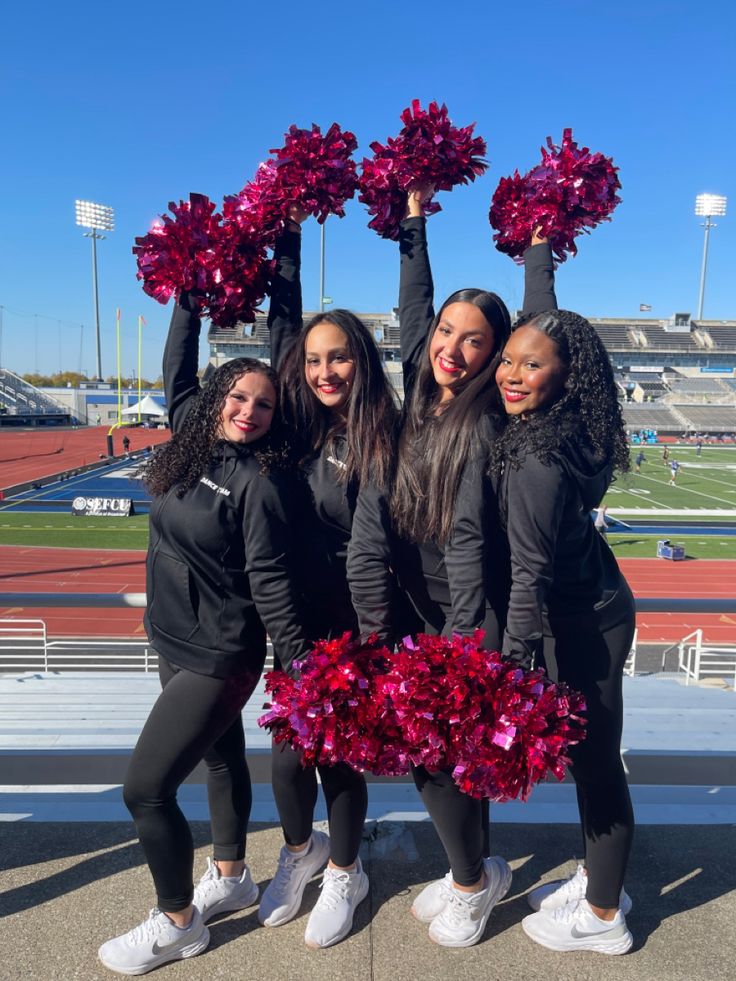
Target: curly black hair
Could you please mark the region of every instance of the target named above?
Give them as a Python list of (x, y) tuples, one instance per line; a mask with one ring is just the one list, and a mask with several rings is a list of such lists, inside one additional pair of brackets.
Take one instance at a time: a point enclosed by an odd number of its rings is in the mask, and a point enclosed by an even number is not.
[(503, 433), (494, 443), (491, 453), (491, 471), (498, 473), (506, 465), (518, 468), (524, 456), (532, 454), (548, 464), (553, 454), (568, 440), (587, 443), (600, 463), (609, 462), (615, 471), (626, 472), (631, 466), (622, 408), (619, 401), (611, 363), (602, 341), (588, 320), (571, 311), (558, 310), (522, 317), (514, 326), (512, 332), (523, 326), (530, 326), (548, 336), (556, 343), (559, 357), (569, 370), (561, 396), (548, 407), (528, 414), (511, 418)]
[[(173, 485), (178, 485), (177, 495), (181, 496), (189, 489), (196, 485), (211, 463), (217, 445), (222, 443), (221, 419), (226, 397), (240, 377), (250, 372), (261, 373), (272, 383), (278, 401), (280, 387), (277, 373), (268, 365), (254, 358), (236, 358), (219, 367), (212, 375), (208, 383), (195, 398), (180, 428), (169, 441), (156, 450), (142, 472), (143, 483), (153, 496), (163, 496)], [(288, 456), (288, 450), (279, 421), (275, 418), (268, 433), (249, 447), (259, 461), (262, 470), (266, 471)]]

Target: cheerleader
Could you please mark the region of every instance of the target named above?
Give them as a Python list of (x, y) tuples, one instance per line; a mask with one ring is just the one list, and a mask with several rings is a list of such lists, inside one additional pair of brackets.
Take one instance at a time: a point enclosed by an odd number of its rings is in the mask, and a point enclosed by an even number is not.
[[(141, 975), (167, 962), (194, 956), (209, 946), (208, 920), (219, 913), (244, 908), (256, 902), (259, 892), (244, 861), (247, 829), (252, 799), (241, 712), (257, 684), (266, 657), (266, 627), (285, 661), (307, 649), (288, 561), (291, 522), (285, 506), (291, 495), (288, 476), (281, 472), (282, 453), (271, 429), (278, 416), (278, 379), (272, 368), (254, 359), (238, 358), (217, 369), (204, 390), (198, 388), (197, 357), (201, 323), (198, 297), (185, 293), (175, 307), (164, 355), (163, 375), (173, 437), (151, 457), (143, 477), (153, 497), (147, 565), (147, 606), (144, 620), (151, 646), (158, 655), (162, 691), (150, 713), (133, 752), (123, 789), (157, 892), (156, 906), (139, 926), (99, 947), (103, 965), (122, 974)], [(179, 787), (201, 760), (205, 760), (214, 854), (195, 890), (193, 882), (193, 844), (190, 828), (175, 798)]]
[[(272, 361), (283, 377), (282, 400), (284, 414), (298, 443), (302, 484), (302, 509), (295, 526), (294, 573), (305, 602), (307, 635), (312, 641), (356, 631), (359, 624), (351, 601), (346, 572), (346, 558), (359, 486), (370, 474), (379, 486), (385, 486), (390, 466), (396, 412), (394, 396), (386, 377), (376, 343), (363, 323), (350, 311), (337, 309), (320, 314), (303, 326), (300, 275), (301, 224), (307, 215), (292, 208), (291, 219), (275, 247), (276, 270), (269, 313)], [(351, 930), (355, 908), (367, 896), (368, 880), (358, 855), (367, 808), (366, 778), (345, 765), (318, 767), (328, 812), (329, 836), (312, 829), (318, 786), (315, 768), (303, 768), (300, 755), (286, 745), (272, 747), (272, 785), (285, 839), (274, 876), (262, 897), (258, 916), (263, 925), (273, 927), (287, 923), (298, 914), (308, 880), (325, 865), (320, 898), (309, 916), (304, 941), (312, 948), (331, 946), (344, 938)], [(282, 661), (276, 666), (291, 671), (291, 664)]]
[[(422, 204), (431, 188), (418, 188), (408, 195), (408, 215), (401, 225), (400, 321), (405, 393), (395, 475), (390, 496), (369, 484), (361, 489), (347, 564), (353, 598), (362, 633), (390, 634), (389, 569), (395, 569), (400, 587), (408, 594), (428, 633), (469, 633), (482, 626), (489, 648), (500, 646), (509, 588), (507, 557), (486, 470), (489, 447), (496, 438), (501, 417), (494, 382), (499, 353), (510, 333), (510, 316), (498, 295), (475, 288), (454, 292), (435, 314)], [(445, 878), (428, 886), (416, 899), (411, 911), (420, 921), (429, 923), (429, 936), (442, 946), (465, 947), (479, 942), (494, 905), (508, 892), (511, 870), (502, 857), (488, 857), (487, 805), (460, 792), (448, 771), (431, 771), (417, 766), (413, 777), (449, 859), (450, 871)], [(550, 248), (537, 238), (526, 254), (525, 311), (556, 307)]]
[(522, 922), (526, 934), (541, 945), (560, 951), (587, 949), (610, 954), (626, 953), (633, 943), (624, 917), (632, 905), (622, 886), (635, 823), (620, 750), (623, 715), (622, 674), (636, 625), (633, 597), (604, 538), (597, 534), (588, 514), (609, 488), (614, 472), (629, 469), (629, 450), (611, 365), (601, 340), (586, 319), (564, 310), (521, 319), (505, 344), (495, 378), (510, 423), (492, 448), (492, 472), (502, 521), (510, 546), (512, 583), (502, 652), (525, 668), (542, 664), (551, 678), (582, 692), (586, 700), (587, 736), (570, 750), (580, 815), (585, 861), (570, 880), (533, 889), (527, 900), (535, 911)]

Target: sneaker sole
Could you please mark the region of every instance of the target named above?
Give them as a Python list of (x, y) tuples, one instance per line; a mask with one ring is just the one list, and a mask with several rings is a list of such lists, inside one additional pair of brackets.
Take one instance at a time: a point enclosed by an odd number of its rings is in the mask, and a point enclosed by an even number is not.
[(262, 926), (269, 927), (276, 927), (286, 924), (295, 918), (301, 907), (304, 893), (309, 882), (314, 876), (328, 861), (330, 853), (330, 841), (326, 835), (317, 856), (319, 860), (312, 863), (312, 867), (301, 888), (295, 895), (294, 900), (275, 921), (272, 914), (262, 920), (260, 907), (258, 913), (258, 919)]
[(327, 942), (323, 944), (309, 940), (305, 937), (305, 943), (308, 948), (313, 950), (324, 949), (328, 948), (338, 943), (348, 936), (352, 929), (355, 911), (360, 903), (367, 897), (369, 890), (369, 881), (367, 875), (365, 875), (353, 908), (353, 915), (343, 931)]
[(228, 899), (222, 899), (208, 909), (206, 913), (200, 912), (204, 923), (208, 923), (215, 917), (221, 914), (239, 911), (247, 908), (251, 906), (258, 900), (259, 894), (259, 890), (257, 885), (253, 882), (253, 889), (249, 896), (243, 898), (232, 897)]
[(613, 942), (603, 940), (597, 941), (593, 938), (583, 940), (562, 942), (538, 935), (528, 929), (523, 920), (521, 926), (528, 937), (545, 948), (561, 952), (584, 951), (591, 951), (611, 955), (619, 955), (627, 953), (633, 945), (633, 937), (629, 931), (622, 937)]
[(131, 976), (137, 976), (145, 974), (165, 964), (195, 956), (205, 951), (210, 943), (210, 931), (205, 927), (198, 940), (170, 954), (163, 954), (145, 964), (125, 969), (110, 963), (100, 956), (100, 961), (105, 967), (114, 972)]
[(488, 909), (482, 918), (478, 923), (478, 927), (472, 936), (460, 941), (449, 942), (433, 937), (430, 928), (429, 937), (440, 946), (451, 948), (465, 948), (476, 944), (482, 937), (491, 914), (496, 906), (507, 894), (511, 885), (513, 874), (508, 864), (504, 861), (503, 876), (493, 900), (490, 904)]

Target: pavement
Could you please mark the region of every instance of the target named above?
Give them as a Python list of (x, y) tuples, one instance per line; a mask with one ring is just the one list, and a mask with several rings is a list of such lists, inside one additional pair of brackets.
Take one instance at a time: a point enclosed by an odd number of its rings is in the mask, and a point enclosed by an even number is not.
[[(361, 855), (372, 886), (357, 912), (353, 932), (345, 941), (328, 950), (310, 951), (302, 942), (308, 912), (316, 900), (318, 879), (308, 886), (302, 910), (294, 922), (271, 930), (258, 925), (255, 906), (211, 923), (211, 947), (199, 957), (159, 968), (151, 977), (192, 981), (436, 981), (472, 981), (711, 981), (734, 978), (734, 923), (736, 919), (736, 833), (732, 827), (644, 826), (637, 830), (626, 886), (635, 903), (628, 919), (636, 943), (631, 952), (619, 958), (584, 952), (560, 954), (537, 946), (523, 934), (520, 921), (528, 911), (523, 895), (536, 883), (572, 872), (580, 834), (573, 825), (503, 824), (493, 828), (494, 849), (508, 859), (515, 874), (509, 894), (494, 910), (481, 943), (465, 950), (448, 950), (435, 945), (409, 911), (413, 899), (425, 883), (446, 873), (445, 860), (431, 824), (424, 822), (380, 822), (368, 826)], [(97, 946), (143, 919), (153, 902), (149, 875), (130, 823), (53, 823), (0, 823), (0, 852), (3, 872), (1, 981), (99, 981), (115, 977), (96, 960)], [(281, 842), (280, 829), (260, 823), (249, 833), (248, 860), (255, 880), (262, 888), (271, 876)], [(206, 824), (194, 823), (195, 869), (204, 871), (208, 831)]]
[[(467, 950), (448, 950), (435, 945), (409, 912), (413, 896), (448, 869), (442, 848), (410, 782), (373, 780), (369, 785), (369, 815), (361, 855), (372, 886), (347, 940), (326, 951), (310, 951), (302, 942), (306, 919), (318, 895), (318, 879), (308, 886), (302, 910), (294, 922), (273, 930), (260, 927), (254, 907), (210, 923), (211, 947), (200, 957), (162, 967), (151, 977), (200, 981), (477, 981), (719, 981), (736, 977), (736, 692), (688, 685), (662, 675), (627, 678), (624, 750), (638, 825), (625, 886), (635, 904), (628, 920), (636, 945), (622, 958), (584, 952), (559, 954), (537, 946), (524, 935), (520, 923), (528, 909), (523, 896), (537, 883), (571, 874), (581, 849), (573, 784), (541, 784), (528, 802), (492, 806), (492, 849), (509, 861), (515, 874), (509, 895), (495, 908), (481, 943)], [(99, 944), (141, 922), (154, 902), (150, 875), (121, 799), (120, 782), (127, 758), (156, 691), (156, 678), (139, 674), (30, 674), (0, 677), (0, 981), (103, 981), (114, 977), (95, 957)], [(255, 782), (253, 817), (246, 856), (255, 880), (263, 888), (272, 876), (282, 839), (267, 779), (267, 739), (253, 725), (261, 703), (257, 697), (244, 715)], [(198, 774), (179, 793), (196, 841), (195, 876), (204, 871), (210, 841), (205, 790)], [(320, 802), (317, 827), (324, 828), (324, 807)]]

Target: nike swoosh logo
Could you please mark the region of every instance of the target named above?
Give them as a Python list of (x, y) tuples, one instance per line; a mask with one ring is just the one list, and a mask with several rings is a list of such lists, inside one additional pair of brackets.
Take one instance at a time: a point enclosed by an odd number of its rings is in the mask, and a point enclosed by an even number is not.
[(591, 932), (579, 930), (577, 926), (574, 923), (571, 929), (571, 936), (576, 939), (581, 939), (600, 936), (609, 934), (611, 931), (591, 931)]
[(178, 940), (163, 946), (159, 946), (158, 942), (154, 941), (152, 948), (152, 954), (156, 956), (167, 953), (173, 950), (181, 948), (181, 941)]

